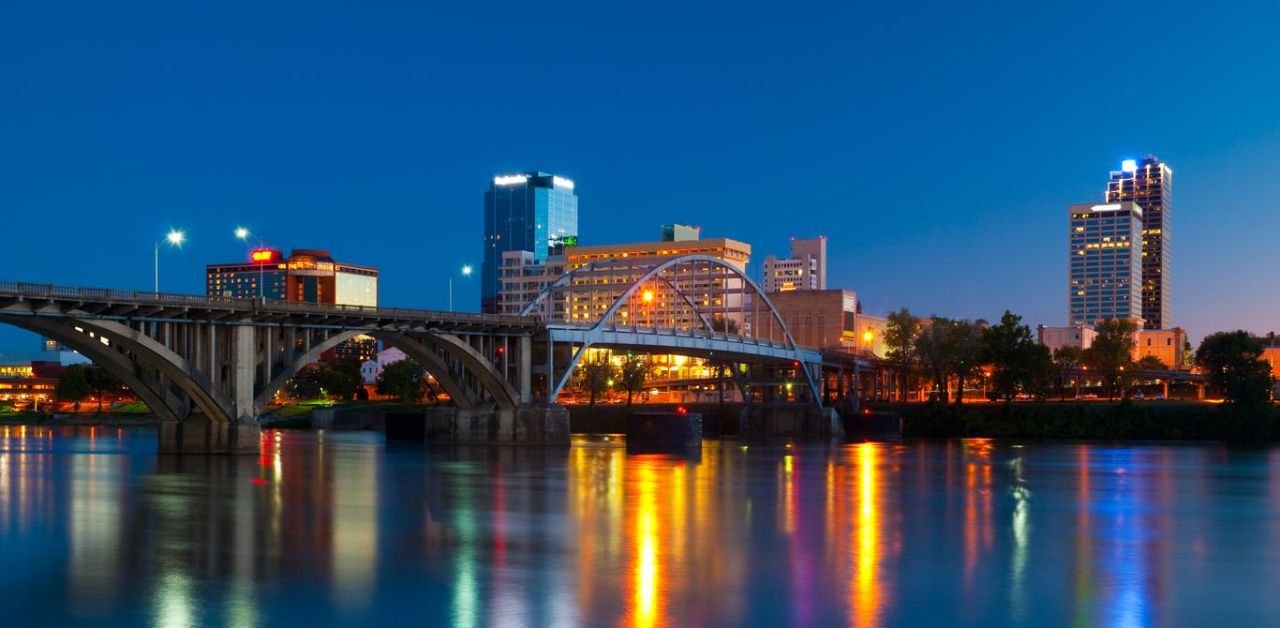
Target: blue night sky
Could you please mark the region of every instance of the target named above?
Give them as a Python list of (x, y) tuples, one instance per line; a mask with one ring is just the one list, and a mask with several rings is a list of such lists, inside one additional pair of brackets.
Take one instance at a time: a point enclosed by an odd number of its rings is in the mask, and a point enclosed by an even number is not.
[[(241, 223), (278, 248), (329, 248), (338, 259), (381, 267), (384, 305), (445, 308), (447, 272), (480, 261), (482, 194), (496, 172), (541, 169), (574, 178), (584, 244), (657, 239), (661, 222), (687, 222), (751, 244), (756, 277), (767, 254), (786, 254), (788, 236), (828, 235), (832, 285), (855, 289), (874, 314), (905, 305), (918, 313), (994, 319), (1007, 307), (1031, 323), (1065, 323), (1067, 204), (1100, 200), (1109, 170), (1151, 151), (1173, 166), (1173, 320), (1197, 338), (1219, 328), (1280, 329), (1274, 245), (1280, 230), (1280, 49), (1275, 42), (1276, 7), (1114, 3), (688, 3), (345, 3), (164, 3), (124, 6), (12, 1), (0, 5), (0, 209), (7, 235), (0, 250), (0, 279), (151, 289), (153, 243), (171, 226), (185, 228), (191, 241), (182, 251), (162, 250), (162, 290), (202, 293), (204, 263), (241, 260), (247, 251), (230, 233)], [(0, 329), (0, 351), (34, 349), (29, 336)], [(475, 280), (455, 281), (459, 304), (479, 308)]]

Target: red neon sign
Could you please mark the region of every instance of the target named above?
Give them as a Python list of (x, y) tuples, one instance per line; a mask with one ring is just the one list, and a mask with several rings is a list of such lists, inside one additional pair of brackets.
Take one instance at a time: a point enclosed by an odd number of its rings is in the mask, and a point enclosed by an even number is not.
[(256, 249), (251, 252), (251, 261), (258, 263), (269, 263), (275, 261), (279, 255), (279, 252), (272, 249)]

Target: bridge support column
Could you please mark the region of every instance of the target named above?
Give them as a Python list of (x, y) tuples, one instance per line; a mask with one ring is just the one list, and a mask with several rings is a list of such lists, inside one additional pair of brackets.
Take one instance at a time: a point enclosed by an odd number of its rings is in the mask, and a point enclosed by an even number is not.
[(486, 407), (465, 409), (452, 406), (438, 406), (427, 409), (423, 416), (425, 423), (425, 443), (431, 444), (569, 446), (569, 412), (561, 405), (527, 404), (515, 409)]
[(239, 421), (229, 422), (212, 420), (200, 413), (196, 413), (181, 421), (162, 421), (159, 428), (158, 441), (158, 452), (162, 454), (204, 454), (215, 455), (242, 454), (257, 455), (260, 450), (260, 427), (256, 421), (251, 422)]
[(519, 340), (519, 362), (517, 375), (519, 386), (519, 401), (522, 406), (530, 404), (532, 400), (532, 338), (528, 336), (521, 336)]
[(254, 394), (256, 375), (256, 360), (257, 356), (254, 327), (247, 325), (238, 325), (234, 330), (232, 353), (233, 374), (232, 385), (235, 418), (240, 422), (252, 422), (256, 424), (258, 411), (254, 408)]
[(739, 413), (739, 435), (745, 438), (787, 437), (803, 439), (843, 438), (843, 426), (835, 409), (815, 406), (814, 404), (758, 404), (745, 406)]

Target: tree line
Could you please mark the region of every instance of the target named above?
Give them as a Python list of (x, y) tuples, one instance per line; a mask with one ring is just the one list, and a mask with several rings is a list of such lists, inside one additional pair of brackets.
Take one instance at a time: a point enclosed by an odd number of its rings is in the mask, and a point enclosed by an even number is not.
[[(934, 316), (922, 319), (904, 308), (890, 314), (884, 335), (887, 348), (886, 359), (896, 368), (899, 399), (906, 402), (908, 391), (924, 380), (936, 390), (936, 402), (950, 403), (950, 383), (955, 381), (955, 404), (963, 404), (965, 385), (989, 374), (990, 389), (999, 398), (1009, 402), (1022, 393), (1045, 399), (1055, 390), (1065, 400), (1069, 384), (1074, 380), (1078, 397), (1081, 378), (1088, 372), (1100, 380), (1109, 399), (1126, 398), (1137, 372), (1169, 369), (1159, 358), (1149, 355), (1134, 361), (1136, 324), (1129, 320), (1103, 320), (1094, 328), (1097, 333), (1089, 349), (1066, 346), (1051, 352), (1034, 338), (1030, 327), (1022, 323), (1021, 317), (1007, 310), (994, 326), (983, 320), (965, 320)], [(1194, 358), (1213, 386), (1221, 390), (1228, 403), (1255, 406), (1269, 401), (1272, 383), (1269, 363), (1262, 359), (1264, 339), (1242, 331), (1212, 333), (1203, 340)]]

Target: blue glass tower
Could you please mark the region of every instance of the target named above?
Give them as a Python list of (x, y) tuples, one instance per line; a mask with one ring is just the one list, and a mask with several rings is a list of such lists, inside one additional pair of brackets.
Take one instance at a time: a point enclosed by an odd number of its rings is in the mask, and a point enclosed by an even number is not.
[(537, 263), (544, 262), (550, 253), (560, 245), (575, 243), (578, 234), (577, 201), (572, 180), (542, 172), (497, 175), (485, 195), (484, 250), (480, 276), (481, 283), (482, 313), (498, 312), (497, 297), (501, 284), (502, 254), (511, 251), (531, 251)]

